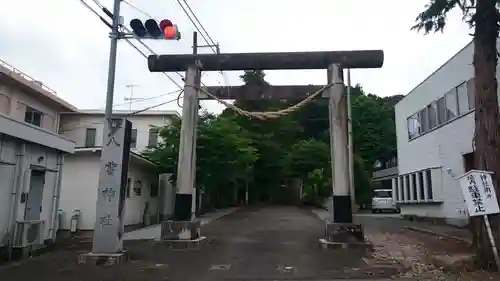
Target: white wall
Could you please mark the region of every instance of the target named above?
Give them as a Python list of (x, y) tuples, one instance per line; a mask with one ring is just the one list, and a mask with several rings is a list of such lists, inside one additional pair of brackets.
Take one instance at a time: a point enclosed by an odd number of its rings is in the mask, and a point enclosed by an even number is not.
[(132, 159), (129, 168), (128, 176), (133, 184), (138, 180), (142, 182), (141, 196), (136, 195), (132, 187), (130, 191), (130, 197), (126, 197), (125, 214), (125, 225), (131, 225), (143, 223), (143, 216), (146, 202), (149, 202), (149, 208), (148, 215), (152, 216), (157, 213), (158, 203), (158, 197), (152, 198), (150, 196), (150, 184), (158, 184), (158, 174), (151, 172), (152, 167), (149, 165), (139, 164), (137, 160)]
[(472, 141), (474, 130), (474, 114), (473, 110), (409, 141), (408, 133), (407, 118), (422, 109), (435, 100), (444, 96), (449, 90), (474, 77), (474, 70), (472, 65), (474, 48), (473, 44), (469, 44), (461, 51), (413, 90), (401, 101), (395, 107), (398, 156), (398, 167), (400, 175), (432, 167), (442, 167), (442, 179), (443, 204), (403, 204), (401, 208), (402, 214), (410, 214), (422, 216), (443, 217), (453, 220), (466, 218), (465, 206), (458, 181), (453, 178), (465, 172), (464, 167), (463, 154), (473, 152)]
[(79, 227), (86, 229), (93, 229), (96, 215), (95, 209), (96, 207), (98, 178), (99, 170), (99, 154), (85, 154), (76, 152), (75, 154), (65, 156), (59, 208), (65, 211), (61, 222), (61, 229), (70, 229), (70, 221), (73, 210), (80, 210), (81, 214), (79, 220)]
[[(16, 153), (23, 154), (20, 149), (22, 142), (21, 140), (9, 137), (4, 135), (1, 139), (0, 146), (1, 155), (0, 174), (1, 178), (0, 185), (0, 239), (5, 242), (5, 236), (7, 229), (9, 216), (9, 212), (12, 201), (12, 194), (13, 188), (17, 187), (18, 192), (14, 204), (16, 204), (17, 216), (13, 219), (18, 220), (24, 220), (25, 208), (25, 202), (21, 202), (20, 196), (26, 183), (25, 180), (25, 175), (30, 173), (30, 168), (32, 164), (47, 169), (45, 176), (45, 182), (43, 190), (42, 208), (40, 219), (45, 221), (45, 239), (52, 238), (53, 228), (52, 230), (53, 200), (57, 185), (58, 158), (61, 153), (56, 150), (30, 143), (26, 143), (26, 151), (23, 157), (16, 157)], [(18, 180), (15, 176), (16, 170), (16, 165), (22, 176)], [(44, 158), (40, 161), (40, 157)]]
[[(103, 123), (104, 115), (78, 114), (62, 114), (61, 119), (61, 127), (60, 132), (75, 142), (77, 147), (85, 147), (86, 132), (87, 128), (96, 128), (96, 146), (101, 146), (103, 138)], [(149, 130), (154, 126), (161, 127), (170, 123), (170, 116), (166, 115), (141, 115), (137, 115), (129, 116), (126, 118), (132, 122), (132, 128), (137, 130), (137, 143), (136, 148), (132, 151), (142, 151), (147, 147), (149, 138)]]
[(15, 185), (15, 170), (17, 161), (16, 156), (16, 148), (13, 140), (0, 136), (0, 207), (0, 246), (6, 245), (8, 237), (7, 235), (9, 216), (9, 212), (12, 202), (12, 192)]
[[(81, 213), (78, 225), (79, 230), (94, 230), (96, 212), (95, 212), (97, 197), (100, 153), (77, 152), (65, 158), (65, 163), (63, 171), (63, 179), (60, 203), (60, 208), (64, 209), (65, 213), (61, 227), (66, 230), (70, 229), (70, 221), (73, 209), (79, 209)], [(157, 204), (157, 199), (149, 197), (149, 183), (158, 183), (158, 175), (151, 172), (152, 168), (151, 164), (144, 165), (131, 156), (128, 177), (134, 181), (139, 179), (143, 182), (141, 196), (136, 196), (131, 188), (130, 197), (126, 198), (124, 226), (143, 223), (143, 217), (144, 205), (148, 200), (150, 203), (150, 215), (156, 214)]]

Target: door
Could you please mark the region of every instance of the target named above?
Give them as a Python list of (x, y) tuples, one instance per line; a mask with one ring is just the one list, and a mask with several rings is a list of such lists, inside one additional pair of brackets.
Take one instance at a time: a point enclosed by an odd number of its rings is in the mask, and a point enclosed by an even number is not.
[(30, 186), (25, 207), (25, 220), (39, 220), (42, 209), (43, 194), (43, 190), (45, 181), (45, 171), (32, 170), (30, 178)]

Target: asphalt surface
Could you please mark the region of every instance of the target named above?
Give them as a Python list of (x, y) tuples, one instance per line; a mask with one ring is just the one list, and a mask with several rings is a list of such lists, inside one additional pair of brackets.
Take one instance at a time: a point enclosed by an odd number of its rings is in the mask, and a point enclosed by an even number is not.
[(76, 248), (58, 250), (38, 257), (0, 268), (0, 280), (36, 280), (41, 281), (76, 280), (159, 280), (194, 281), (237, 280), (332, 280), (350, 278), (360, 278), (374, 280), (389, 277), (391, 270), (385, 270), (383, 266), (374, 267), (366, 265), (363, 258), (367, 253), (361, 250), (321, 249), (318, 240), (324, 234), (324, 223), (309, 210), (293, 207), (245, 208), (202, 227), (202, 235), (208, 237), (207, 243), (198, 250), (180, 251), (173, 251), (160, 242), (148, 241), (132, 241), (125, 243), (130, 255), (130, 261), (124, 265), (110, 267), (96, 266), (84, 266), (76, 264), (78, 254), (88, 252), (91, 245), (82, 245)]

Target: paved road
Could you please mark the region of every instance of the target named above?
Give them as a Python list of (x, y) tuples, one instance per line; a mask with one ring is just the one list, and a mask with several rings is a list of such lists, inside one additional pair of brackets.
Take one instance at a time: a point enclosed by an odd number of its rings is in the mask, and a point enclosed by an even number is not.
[[(199, 281), (232, 280), (312, 280), (354, 277), (361, 278), (365, 277), (378, 278), (386, 277), (383, 270), (379, 268), (375, 269), (366, 265), (363, 260), (364, 253), (359, 250), (325, 250), (320, 248), (318, 242), (324, 231), (324, 223), (309, 210), (292, 207), (267, 207), (263, 208), (246, 208), (202, 227), (202, 235), (209, 237), (209, 242), (198, 251), (174, 251), (167, 249), (161, 244), (151, 241), (131, 241), (126, 244), (132, 260), (124, 266), (107, 268), (99, 267), (86, 268), (75, 264), (77, 254), (74, 249), (51, 253), (0, 271), (1, 280), (65, 280), (158, 280)], [(85, 252), (88, 248), (79, 250)]]

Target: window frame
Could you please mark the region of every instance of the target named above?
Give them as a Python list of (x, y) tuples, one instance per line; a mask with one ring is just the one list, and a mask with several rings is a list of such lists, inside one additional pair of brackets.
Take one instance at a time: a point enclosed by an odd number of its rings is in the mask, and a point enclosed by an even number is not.
[[(159, 128), (155, 127), (148, 129), (148, 146), (149, 148), (156, 147), (158, 144), (159, 130), (160, 132)], [(153, 135), (154, 133), (154, 137)]]
[(137, 138), (138, 132), (137, 128), (132, 128), (131, 131), (131, 137), (130, 148), (131, 148), (135, 149), (137, 146)]
[[(433, 130), (452, 122), (452, 121), (468, 114), (474, 110), (474, 106), (471, 101), (475, 99), (475, 90), (474, 77), (466, 81), (462, 82), (457, 86), (454, 87), (438, 98), (432, 101), (415, 113), (408, 117), (406, 122), (408, 139), (410, 141)], [(411, 123), (410, 121), (415, 118), (417, 114), (419, 124)], [(466, 102), (465, 110), (460, 108), (464, 107), (464, 102)], [(456, 112), (449, 109), (453, 106)], [(462, 92), (462, 101), (459, 97)], [(456, 116), (451, 116), (453, 112)], [(417, 132), (412, 132), (413, 129)], [(416, 128), (409, 128), (412, 126)]]
[[(458, 108), (459, 116), (465, 115), (466, 114), (470, 111), (469, 108), (469, 99), (467, 91), (467, 86), (466, 81), (465, 81), (456, 86), (457, 98)], [(462, 109), (462, 108), (460, 96), (461, 92), (459, 90), (462, 86), (463, 88), (463, 92), (465, 96), (465, 100), (462, 101), (463, 103), (463, 101), (467, 102), (467, 106), (465, 106), (465, 109)]]
[[(96, 128), (86, 128), (85, 135), (85, 140), (84, 147), (94, 147), (96, 146), (97, 130)], [(91, 142), (89, 142), (89, 131), (93, 131), (94, 134)]]
[[(41, 111), (37, 109), (27, 105), (25, 105), (25, 111), (24, 122), (31, 124), (38, 127), (42, 128), (43, 120), (44, 113)], [(35, 114), (39, 114), (40, 116), (38, 125), (35, 121), (34, 122), (35, 116)], [(28, 115), (31, 114), (31, 116)]]

